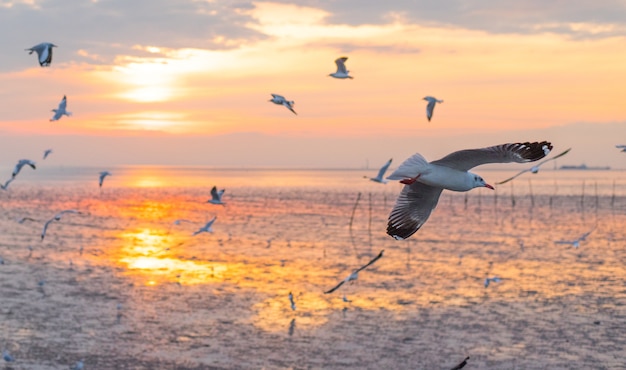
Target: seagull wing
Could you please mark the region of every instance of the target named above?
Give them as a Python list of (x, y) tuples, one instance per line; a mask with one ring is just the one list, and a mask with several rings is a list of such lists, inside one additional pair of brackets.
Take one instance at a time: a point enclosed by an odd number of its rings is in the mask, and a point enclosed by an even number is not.
[(55, 221), (55, 218), (53, 218), (49, 220), (44, 224), (43, 229), (41, 235), (42, 242), (45, 237), (46, 232), (49, 225), (54, 221)]
[(64, 96), (59, 104), (58, 109), (59, 110), (64, 112), (66, 111), (67, 103), (67, 99), (65, 95)]
[(466, 171), (474, 167), (485, 164), (494, 163), (507, 163), (512, 162), (523, 163), (535, 161), (543, 158), (549, 153), (552, 148), (552, 143), (545, 141), (540, 142), (510, 143), (484, 148), (463, 150), (451, 153), (441, 159), (431, 162), (433, 164), (448, 167), (462, 171)]
[(71, 213), (75, 214), (79, 214), (82, 213), (76, 210), (64, 210), (59, 212), (54, 216), (55, 221), (56, 220), (60, 220), (63, 215), (66, 214)]
[(428, 100), (428, 103), (426, 109), (426, 113), (428, 121), (430, 121), (432, 117), (434, 109), (436, 102), (436, 100)]
[(214, 186), (211, 190), (211, 192), (210, 193), (213, 200), (220, 200), (220, 195), (218, 193), (216, 186)]
[(516, 178), (526, 172), (528, 172), (532, 170), (530, 169), (526, 169), (519, 172), (515, 175), (503, 181), (495, 183), (498, 185), (500, 185), (508, 182)]
[(571, 245), (575, 242), (570, 241), (561, 240), (553, 242), (556, 244), (567, 244)]
[(324, 293), (324, 294), (328, 294), (332, 293), (340, 287), (345, 283), (345, 280), (343, 280), (336, 285), (336, 286), (325, 292)]
[(297, 115), (297, 114), (293, 108), (291, 103), (287, 101), (283, 101), (283, 103), (282, 104), (288, 109), (292, 112)]
[(52, 58), (52, 48), (50, 45), (44, 44), (39, 44), (43, 46), (42, 47), (37, 49), (38, 59), (41, 67), (50, 65)]
[(510, 181), (514, 179), (524, 173), (533, 170), (533, 168), (537, 168), (541, 166), (543, 164), (552, 160), (554, 160), (563, 156), (567, 154), (571, 149), (571, 147), (563, 152), (555, 156), (540, 162), (535, 166), (529, 169), (525, 169), (525, 170), (519, 172), (519, 173), (512, 177), (503, 181), (496, 183), (496, 184), (500, 185)]
[(405, 239), (417, 232), (427, 220), (437, 204), (443, 188), (434, 187), (418, 182), (414, 182), (413, 184), (404, 186), (388, 218), (387, 234), (397, 239)]
[(374, 263), (379, 259), (383, 257), (383, 254), (384, 250), (381, 250), (379, 254), (365, 265), (356, 270), (356, 274)]
[(462, 362), (450, 369), (453, 370), (459, 370), (466, 366), (467, 364), (467, 360), (471, 359), (470, 358), (468, 355)]
[(348, 73), (346, 68), (345, 63), (346, 62), (348, 58), (346, 57), (341, 57), (337, 59), (336, 58), (335, 62), (337, 66), (337, 73), (347, 74)]
[(271, 94), (271, 96), (275, 99), (285, 101), (283, 100), (287, 100), (281, 95), (275, 94)]
[(382, 182), (384, 175), (390, 166), (392, 162), (392, 159), (389, 159), (386, 163), (386, 164), (381, 167), (376, 178), (381, 180)]

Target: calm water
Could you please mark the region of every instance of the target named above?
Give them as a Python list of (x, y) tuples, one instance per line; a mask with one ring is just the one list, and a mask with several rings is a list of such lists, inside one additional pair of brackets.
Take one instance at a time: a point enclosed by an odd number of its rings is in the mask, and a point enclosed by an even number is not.
[[(619, 368), (625, 363), (626, 293), (626, 172), (607, 171), (548, 171), (526, 175), (493, 191), (479, 188), (467, 193), (443, 193), (440, 204), (424, 227), (408, 241), (395, 241), (385, 234), (387, 216), (401, 187), (396, 183), (381, 185), (363, 179), (363, 175), (374, 175), (377, 170), (258, 170), (156, 167), (113, 167), (101, 191), (97, 185), (98, 168), (40, 168), (34, 171), (27, 167), (0, 197), (0, 258), (0, 344), (17, 357), (16, 369), (64, 369), (84, 357), (86, 368), (184, 369), (189, 368), (257, 369), (318, 368), (450, 368), (469, 354), (471, 367), (500, 369)], [(353, 282), (328, 295), (322, 293), (384, 249), (385, 256)], [(84, 212), (51, 224), (43, 242), (39, 236), (44, 222), (58, 211), (70, 208)], [(206, 204), (211, 186), (225, 187), (225, 207)], [(511, 176), (515, 171), (477, 171), (491, 184)], [(574, 239), (587, 231), (593, 231), (578, 249), (554, 241)], [(214, 234), (190, 235), (215, 215)], [(485, 288), (483, 282), (486, 276), (500, 276), (502, 281)], [(292, 291), (297, 309), (292, 311), (287, 296)], [(17, 223), (20, 217), (29, 217), (34, 220)], [(189, 220), (176, 226), (174, 219)]]

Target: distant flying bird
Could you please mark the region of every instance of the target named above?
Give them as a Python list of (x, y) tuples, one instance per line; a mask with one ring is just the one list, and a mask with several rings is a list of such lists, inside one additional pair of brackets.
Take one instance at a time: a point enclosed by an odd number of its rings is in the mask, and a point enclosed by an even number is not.
[(500, 278), (496, 276), (496, 277), (491, 278), (487, 277), (484, 282), (484, 286), (486, 289), (489, 285), (491, 281), (492, 282), (496, 283), (501, 282), (501, 278)]
[(14, 177), (11, 177), (11, 178), (7, 180), (4, 184), (0, 184), (0, 187), (1, 189), (6, 191), (7, 190), (9, 185), (14, 179)]
[(294, 300), (292, 292), (289, 292), (289, 293), (288, 297), (291, 305), (291, 309), (294, 311), (296, 310), (296, 306)]
[(45, 160), (53, 151), (52, 149), (48, 149), (44, 151), (43, 160)]
[(45, 223), (41, 234), (41, 240), (43, 241), (45, 237), (47, 229), (52, 222), (56, 221), (60, 221), (63, 215), (71, 213), (74, 214), (81, 214), (81, 212), (74, 210), (69, 209), (71, 210), (64, 210), (56, 214), (50, 219)]
[(10, 354), (8, 350), (4, 350), (3, 353), (3, 358), (5, 362), (14, 362), (15, 360)]
[(12, 178), (14, 178), (18, 175), (21, 170), (23, 166), (27, 165), (31, 167), (32, 169), (36, 169), (36, 164), (34, 161), (27, 159), (20, 159), (14, 168), (13, 172), (12, 173)]
[(544, 141), (531, 143), (511, 143), (478, 149), (471, 149), (454, 152), (441, 159), (429, 163), (423, 156), (417, 153), (403, 162), (387, 179), (398, 180), (405, 185), (397, 199), (395, 206), (389, 215), (387, 233), (396, 239), (406, 239), (418, 231), (427, 220), (437, 204), (439, 197), (444, 189), (455, 191), (467, 191), (477, 187), (495, 188), (485, 182), (482, 177), (467, 171), (472, 168), (483, 164), (516, 162), (521, 163), (536, 161), (545, 157), (552, 148), (551, 143)]
[(45, 67), (50, 66), (52, 59), (52, 48), (57, 46), (51, 43), (45, 42), (24, 50), (29, 51), (29, 55), (36, 51), (38, 56), (38, 60), (41, 67)]
[(433, 114), (434, 108), (436, 103), (443, 103), (443, 100), (439, 100), (431, 96), (427, 96), (422, 99), (425, 100), (428, 102), (426, 109), (426, 113), (428, 121), (430, 122)]
[(211, 199), (206, 202), (209, 203), (219, 205), (224, 205), (226, 204), (222, 202), (222, 197), (225, 191), (225, 189), (220, 190), (218, 191), (215, 185), (211, 190)]
[(67, 111), (66, 109), (67, 105), (67, 99), (65, 95), (64, 96), (59, 104), (57, 109), (52, 109), (52, 112), (55, 112), (54, 116), (49, 120), (51, 121), (55, 121), (59, 120), (63, 115), (69, 116), (68, 117), (72, 115), (72, 113)]
[(564, 240), (555, 241), (555, 244), (567, 244), (572, 245), (575, 249), (579, 248), (580, 244), (580, 242), (585, 241), (588, 236), (595, 230), (595, 226), (592, 230), (583, 234), (578, 238), (570, 241)]
[(76, 363), (74, 367), (72, 367), (72, 370), (84, 370), (84, 359), (82, 359)]
[(101, 188), (103, 184), (105, 177), (113, 175), (109, 172), (107, 171), (101, 171), (99, 174), (99, 187)]
[[(379, 183), (385, 184), (389, 181), (385, 179), (384, 180), (384, 176), (389, 167), (392, 162), (392, 159), (389, 159), (380, 169), (376, 177), (370, 178), (369, 177), (370, 181), (378, 182)], [(363, 177), (367, 178), (367, 175)]]
[(384, 250), (381, 250), (379, 254), (365, 265), (355, 270), (345, 279), (339, 283), (334, 287), (327, 291), (323, 293), (328, 294), (329, 294), (333, 292), (343, 285), (344, 283), (358, 279), (358, 273), (374, 263), (379, 259), (383, 257), (383, 254)]
[(217, 217), (215, 215), (214, 218), (205, 224), (205, 226), (201, 227), (201, 228), (192, 234), (192, 236), (194, 236), (204, 232), (213, 233), (212, 226), (215, 221)]
[(467, 365), (467, 360), (471, 359), (470, 358), (468, 355), (462, 362), (450, 369), (451, 370), (459, 370), (461, 369)]
[(30, 217), (23, 217), (17, 220), (17, 222), (21, 224), (22, 224), (26, 221), (33, 221), (35, 222), (39, 221)]
[(515, 175), (503, 181), (495, 183), (499, 185), (500, 185), (510, 181), (523, 174), (523, 173), (530, 172), (534, 174), (538, 173), (539, 169), (539, 167), (545, 163), (556, 159), (563, 156), (568, 153), (571, 149), (571, 147), (563, 152), (553, 157), (540, 162), (536, 165), (528, 169), (523, 170), (518, 173)]
[(345, 63), (346, 62), (348, 58), (346, 57), (341, 57), (337, 59), (336, 58), (335, 63), (337, 67), (337, 71), (333, 73), (329, 74), (329, 76), (339, 79), (353, 79), (353, 77), (349, 76), (349, 72), (346, 68)]
[(280, 95), (276, 94), (270, 94), (272, 95), (272, 99), (268, 100), (271, 102), (278, 105), (282, 105), (284, 106), (292, 112), (297, 115), (297, 114), (293, 108), (293, 105), (296, 103), (293, 101), (289, 101), (284, 97)]
[(626, 152), (626, 145), (616, 145), (616, 148), (621, 149), (622, 149), (621, 152)]

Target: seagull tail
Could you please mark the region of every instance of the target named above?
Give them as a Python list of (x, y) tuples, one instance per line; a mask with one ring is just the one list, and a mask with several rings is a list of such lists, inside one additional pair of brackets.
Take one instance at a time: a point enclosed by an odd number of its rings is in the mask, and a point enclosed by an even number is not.
[(387, 177), (388, 180), (401, 180), (415, 177), (420, 174), (427, 169), (428, 162), (421, 154), (417, 153), (411, 157), (404, 161), (392, 174)]

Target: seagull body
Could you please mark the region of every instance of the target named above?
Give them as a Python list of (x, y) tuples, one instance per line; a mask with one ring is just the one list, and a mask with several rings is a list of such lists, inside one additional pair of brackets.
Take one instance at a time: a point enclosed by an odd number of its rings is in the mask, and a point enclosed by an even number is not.
[(297, 114), (293, 108), (293, 105), (296, 103), (293, 101), (289, 101), (284, 97), (280, 95), (276, 94), (270, 94), (272, 95), (272, 99), (268, 100), (271, 102), (278, 105), (282, 105), (284, 106), (292, 112), (297, 115)]
[(376, 177), (369, 178), (371, 182), (372, 181), (380, 183), (385, 184), (389, 181), (385, 179), (384, 180), (384, 176), (389, 167), (392, 162), (392, 159), (389, 159), (380, 169)]
[(379, 254), (365, 265), (353, 271), (349, 276), (339, 283), (334, 287), (323, 293), (325, 294), (329, 294), (333, 292), (343, 285), (344, 283), (359, 279), (358, 278), (358, 273), (374, 263), (379, 259), (383, 257), (384, 250), (381, 250)]
[(484, 287), (487, 288), (491, 282), (497, 283), (501, 281), (501, 278), (500, 278), (496, 276), (496, 277), (491, 278), (487, 277), (484, 282)]
[(219, 205), (224, 205), (226, 204), (222, 202), (222, 197), (225, 191), (225, 189), (220, 190), (218, 191), (215, 185), (211, 190), (211, 199), (206, 202), (209, 203)]
[(534, 174), (538, 173), (539, 169), (539, 167), (545, 163), (556, 159), (563, 156), (568, 153), (571, 149), (571, 147), (563, 152), (551, 158), (544, 160), (540, 162), (536, 165), (528, 169), (523, 170), (518, 173), (515, 175), (503, 181), (495, 183), (499, 185), (500, 185), (510, 181), (527, 172), (530, 172)]
[(348, 58), (346, 57), (341, 57), (337, 59), (336, 58), (335, 63), (337, 67), (337, 71), (333, 73), (329, 74), (329, 76), (339, 79), (353, 79), (353, 77), (349, 75), (349, 71), (346, 69), (345, 62), (346, 62)]
[(289, 293), (288, 297), (291, 305), (291, 309), (294, 311), (296, 310), (296, 306), (294, 301), (292, 292), (289, 292)]
[(427, 96), (422, 99), (425, 100), (428, 102), (426, 109), (426, 112), (427, 118), (430, 123), (436, 103), (443, 103), (443, 100), (439, 100), (431, 96)]
[(81, 214), (81, 212), (74, 210), (63, 210), (55, 215), (45, 223), (41, 234), (41, 238), (42, 242), (44, 240), (47, 229), (52, 222), (56, 221), (60, 221), (63, 215), (71, 213), (76, 214)]
[(52, 149), (48, 149), (44, 151), (43, 160), (45, 160), (49, 155), (50, 154), (53, 152)]
[(217, 217), (215, 216), (214, 218), (205, 224), (205, 226), (204, 226), (192, 234), (192, 236), (194, 236), (204, 232), (212, 233), (213, 232), (212, 227), (212, 225), (215, 221)]
[(4, 184), (0, 184), (0, 187), (1, 189), (6, 191), (7, 190), (9, 185), (14, 179), (14, 177), (11, 177), (11, 178), (7, 180)]
[(103, 184), (105, 177), (113, 175), (109, 172), (107, 171), (103, 171), (99, 173), (99, 187), (101, 188)]
[(404, 186), (389, 217), (387, 231), (389, 235), (399, 240), (408, 238), (421, 228), (436, 206), (439, 198), (444, 189), (455, 191), (467, 191), (477, 187), (494, 188), (477, 175), (467, 171), (472, 168), (483, 164), (494, 163), (506, 163), (511, 162), (524, 163), (538, 160), (546, 156), (552, 148), (551, 143), (543, 141), (531, 143), (510, 143), (479, 149), (471, 149), (454, 152), (438, 160), (429, 163), (418, 153), (407, 159), (387, 179), (400, 181)]
[(27, 165), (31, 167), (32, 169), (36, 169), (36, 164), (34, 161), (27, 159), (20, 159), (14, 168), (13, 172), (12, 173), (12, 178), (14, 178), (18, 175), (21, 170), (23, 166)]
[(38, 60), (41, 67), (45, 67), (50, 66), (52, 59), (52, 48), (57, 46), (53, 44), (48, 42), (44, 42), (24, 50), (29, 51), (29, 55), (36, 51), (38, 56)]
[(55, 121), (59, 120), (63, 115), (69, 116), (68, 117), (72, 115), (72, 113), (67, 111), (66, 112), (67, 103), (67, 99), (65, 95), (64, 96), (59, 104), (57, 109), (52, 109), (52, 112), (55, 112), (54, 116), (49, 120), (51, 121)]
[(569, 241), (563, 240), (555, 241), (555, 244), (567, 244), (571, 245), (576, 249), (580, 247), (580, 242), (585, 241), (588, 236), (595, 230), (595, 226), (592, 230), (583, 234), (578, 238), (574, 240)]
[(8, 350), (4, 350), (3, 353), (3, 358), (5, 362), (14, 362), (15, 360), (10, 354)]

